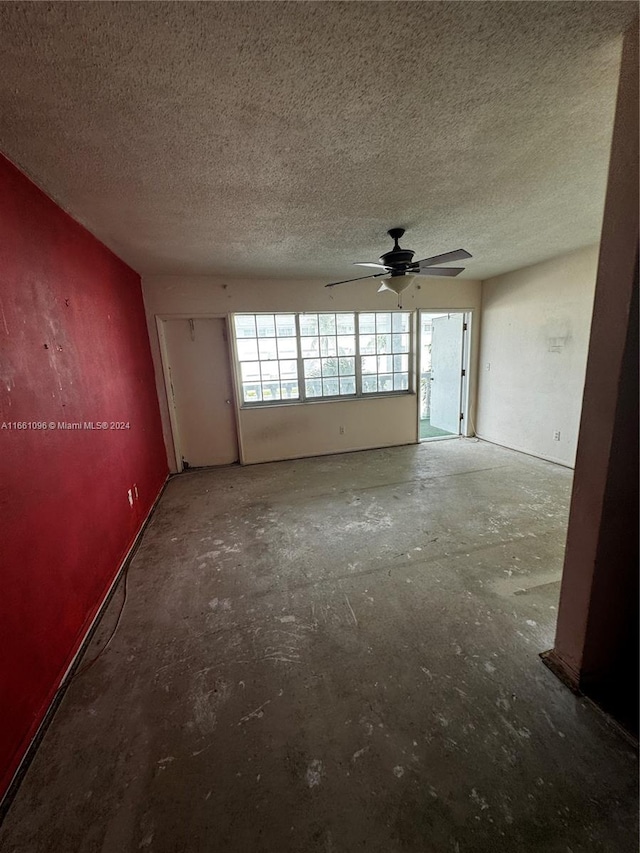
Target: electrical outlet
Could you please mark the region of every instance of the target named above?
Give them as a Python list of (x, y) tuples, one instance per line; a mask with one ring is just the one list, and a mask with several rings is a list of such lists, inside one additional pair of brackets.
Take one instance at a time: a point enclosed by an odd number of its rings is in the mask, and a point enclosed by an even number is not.
[(560, 435), (561, 435), (559, 430), (555, 430), (553, 433), (553, 440), (556, 441), (560, 441)]
[(486, 363), (485, 369), (487, 370), (485, 371), (490, 371), (491, 367), (491, 365), (490, 363)]
[(344, 435), (345, 431), (344, 425), (343, 427), (342, 424), (339, 428), (339, 433), (340, 435)]

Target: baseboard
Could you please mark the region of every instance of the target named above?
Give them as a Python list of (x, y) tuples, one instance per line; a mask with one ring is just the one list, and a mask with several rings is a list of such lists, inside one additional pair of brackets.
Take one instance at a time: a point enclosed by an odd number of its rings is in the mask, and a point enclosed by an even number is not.
[(573, 694), (585, 701), (606, 720), (609, 725), (637, 752), (639, 746), (638, 738), (613, 716), (597, 701), (585, 692), (585, 685), (581, 683), (579, 673), (570, 666), (556, 653), (555, 648), (539, 654), (539, 656), (544, 664)]
[(79, 666), (82, 658), (88, 647), (125, 571), (135, 555), (145, 531), (172, 476), (168, 475), (164, 482), (122, 561), (78, 648), (64, 674), (35, 733), (26, 750), (4, 794), (0, 800), (0, 826), (6, 816), (32, 761)]
[(539, 654), (540, 658), (545, 665), (558, 679), (576, 695), (582, 695), (579, 686), (579, 675), (573, 668), (569, 667), (563, 659), (557, 655), (555, 648)]
[(495, 446), (502, 447), (535, 458), (562, 466), (570, 470), (574, 470), (574, 466), (562, 460), (549, 456), (541, 455), (514, 445), (508, 444), (487, 438), (476, 432), (474, 437), (486, 443), (489, 443)]
[(323, 451), (318, 453), (307, 454), (295, 456), (287, 456), (247, 461), (241, 461), (241, 465), (244, 467), (263, 464), (269, 464), (275, 462), (292, 461), (353, 453), (377, 450), (381, 450), (409, 446), (415, 446), (421, 442), (414, 441), (404, 442), (374, 446), (370, 446), (352, 447), (345, 449)]

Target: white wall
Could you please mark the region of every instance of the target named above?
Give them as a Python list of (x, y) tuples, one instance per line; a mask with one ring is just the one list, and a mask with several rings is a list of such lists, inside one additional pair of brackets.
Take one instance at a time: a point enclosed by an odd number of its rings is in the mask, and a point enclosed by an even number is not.
[[(142, 283), (169, 464), (172, 471), (176, 470), (168, 408), (157, 334), (156, 316), (179, 316), (191, 318), (209, 315), (225, 316), (233, 312), (387, 310), (397, 308), (397, 297), (390, 293), (378, 294), (376, 280), (351, 284), (329, 290), (324, 287), (325, 281), (237, 279), (229, 277), (169, 276), (147, 276)], [(243, 461), (249, 463), (417, 442), (418, 407), (417, 394), (407, 396), (275, 406), (237, 410), (239, 439)], [(473, 335), (477, 322), (480, 304), (480, 282), (467, 280), (431, 280), (424, 277), (418, 290), (413, 286), (403, 296), (403, 309), (412, 311), (416, 309), (452, 309), (473, 311), (470, 392), (471, 407), (475, 400), (474, 353), (477, 349), (477, 335)]]
[[(569, 466), (574, 466), (585, 375), (598, 257), (598, 246), (592, 246), (543, 263), (524, 268), (486, 281), (482, 283), (482, 324), (478, 370), (477, 434), (486, 440)], [(560, 441), (554, 440), (553, 431), (560, 431)]]

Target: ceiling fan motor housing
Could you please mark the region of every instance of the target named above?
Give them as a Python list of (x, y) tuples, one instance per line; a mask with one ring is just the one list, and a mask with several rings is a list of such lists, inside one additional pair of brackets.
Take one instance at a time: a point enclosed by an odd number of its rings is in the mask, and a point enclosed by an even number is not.
[(410, 250), (399, 249), (390, 251), (384, 254), (379, 258), (379, 262), (385, 266), (398, 271), (404, 271), (411, 266), (413, 257), (415, 253)]
[(400, 228), (395, 228), (388, 231), (389, 236), (393, 239), (395, 244), (393, 249), (380, 256), (379, 262), (391, 270), (393, 275), (402, 275), (411, 267), (413, 257), (415, 253), (410, 250), (402, 249), (399, 245), (398, 241), (404, 235), (404, 229)]

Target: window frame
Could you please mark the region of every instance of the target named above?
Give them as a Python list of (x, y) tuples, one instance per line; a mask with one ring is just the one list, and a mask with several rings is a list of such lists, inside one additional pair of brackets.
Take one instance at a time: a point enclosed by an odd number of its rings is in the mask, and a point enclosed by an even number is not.
[[(237, 382), (239, 407), (243, 409), (257, 409), (281, 406), (292, 406), (331, 402), (361, 400), (415, 395), (415, 389), (415, 310), (391, 309), (348, 310), (336, 311), (318, 309), (314, 311), (293, 312), (289, 311), (238, 311), (230, 313), (230, 323), (232, 334), (232, 348), (234, 367)], [(293, 315), (295, 326), (297, 377), (299, 395), (298, 399), (288, 399), (245, 401), (242, 374), (242, 363), (239, 358), (237, 342), (243, 338), (238, 338), (235, 320), (236, 316), (271, 316), (282, 315)], [(354, 315), (355, 356), (355, 384), (356, 390), (354, 394), (328, 395), (308, 397), (306, 391), (304, 368), (305, 359), (302, 354), (300, 318), (307, 314), (317, 316), (321, 314), (332, 314), (336, 318), (342, 314)], [(408, 351), (401, 355), (407, 355), (407, 365), (408, 387), (403, 389), (368, 392), (363, 391), (362, 355), (360, 349), (360, 328), (359, 317), (364, 314), (391, 314), (391, 330), (388, 334), (393, 337), (393, 314), (406, 314), (408, 318), (408, 331), (399, 333), (408, 335)], [(400, 354), (392, 352), (384, 355), (394, 356)], [(256, 336), (254, 340), (258, 341), (256, 321)], [(375, 377), (381, 375), (376, 370)], [(333, 337), (338, 338), (337, 330)]]

